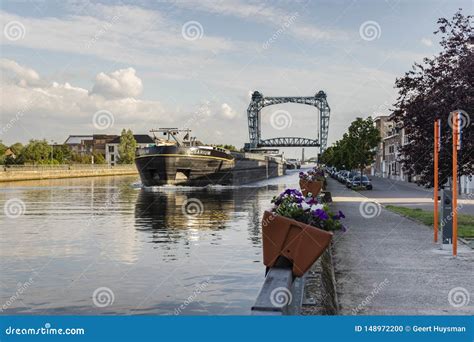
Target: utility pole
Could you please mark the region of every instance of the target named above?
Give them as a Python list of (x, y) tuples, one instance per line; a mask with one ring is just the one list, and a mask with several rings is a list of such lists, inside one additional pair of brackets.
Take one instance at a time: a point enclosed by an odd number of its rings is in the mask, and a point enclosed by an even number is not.
[(438, 157), (440, 145), (440, 121), (438, 118), (434, 123), (434, 197), (433, 195), (434, 201), (434, 242), (436, 243), (438, 240), (438, 225), (439, 221), (438, 206), (438, 185), (439, 187), (438, 180)]

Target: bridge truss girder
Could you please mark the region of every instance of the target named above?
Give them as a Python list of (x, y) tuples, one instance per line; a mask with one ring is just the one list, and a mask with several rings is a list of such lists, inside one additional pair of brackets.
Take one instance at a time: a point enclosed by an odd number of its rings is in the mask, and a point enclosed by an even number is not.
[(262, 140), (258, 143), (257, 147), (320, 147), (320, 143), (318, 140), (306, 138), (296, 137), (277, 137), (279, 138), (274, 138)]
[[(319, 146), (322, 153), (326, 149), (328, 136), (330, 112), (330, 108), (327, 102), (325, 92), (319, 91), (315, 96), (307, 97), (264, 97), (262, 93), (256, 91), (252, 94), (252, 98), (247, 111), (248, 116), (249, 136), (250, 141), (249, 148), (266, 147), (285, 147), (308, 146)], [(319, 139), (297, 138), (292, 137), (268, 139), (264, 140), (261, 139), (261, 124), (260, 115), (262, 109), (267, 106), (274, 105), (283, 103), (294, 103), (308, 105), (316, 107), (319, 113)]]

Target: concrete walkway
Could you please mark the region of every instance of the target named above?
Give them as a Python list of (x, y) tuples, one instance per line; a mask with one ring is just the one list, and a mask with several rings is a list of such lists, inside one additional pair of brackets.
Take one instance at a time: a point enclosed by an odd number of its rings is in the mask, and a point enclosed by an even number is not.
[(349, 230), (345, 233), (338, 233), (335, 239), (334, 258), (338, 296), (342, 315), (474, 315), (474, 250), (459, 242), (458, 257), (453, 259), (450, 250), (441, 250), (439, 246), (433, 243), (433, 233), (431, 228), (391, 212), (373, 202), (361, 202), (359, 193), (351, 191), (333, 179), (329, 179), (329, 189), (339, 200), (334, 202), (334, 208), (344, 212)]

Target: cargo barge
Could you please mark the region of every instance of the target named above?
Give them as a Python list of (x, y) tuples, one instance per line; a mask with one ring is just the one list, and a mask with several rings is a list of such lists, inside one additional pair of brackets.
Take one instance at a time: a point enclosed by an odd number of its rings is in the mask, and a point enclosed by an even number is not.
[[(284, 175), (286, 168), (283, 158), (279, 156), (256, 153), (237, 152), (218, 147), (203, 144), (190, 135), (190, 130), (181, 130), (173, 128), (163, 128), (156, 130), (152, 130), (156, 144), (137, 149), (135, 161), (143, 186), (178, 185), (201, 186), (213, 184), (220, 185), (236, 185)], [(155, 133), (160, 133), (167, 138), (157, 138)], [(182, 133), (186, 133), (183, 138), (179, 138)]]

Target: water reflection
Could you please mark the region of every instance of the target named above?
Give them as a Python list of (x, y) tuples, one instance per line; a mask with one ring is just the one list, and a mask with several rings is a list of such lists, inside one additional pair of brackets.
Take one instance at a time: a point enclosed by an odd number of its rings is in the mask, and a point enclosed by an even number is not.
[(195, 192), (152, 191), (143, 189), (138, 196), (135, 208), (136, 228), (140, 230), (160, 231), (164, 230), (171, 231), (186, 230), (190, 228), (219, 230), (225, 228), (225, 224), (228, 220), (235, 207), (231, 190), (215, 192), (206, 190)]
[[(191, 188), (181, 187), (164, 187), (152, 189), (140, 189), (136, 187), (137, 177), (124, 176), (6, 183), (0, 185), (0, 206), (4, 206), (9, 199), (17, 198), (25, 203), (25, 215), (12, 219), (0, 213), (0, 301), (5, 304), (16, 292), (18, 284), (33, 279), (32, 284), (0, 314), (172, 314), (201, 286), (198, 296), (184, 308), (179, 310), (179, 314), (247, 314), (262, 282), (264, 269), (261, 262), (260, 220), (272, 197), (285, 186), (285, 180), (294, 181), (292, 177), (270, 180), (248, 186)], [(92, 296), (95, 289), (105, 286), (113, 290), (115, 297), (113, 305), (102, 308), (93, 305)], [(186, 207), (193, 199), (202, 204), (202, 210), (186, 212)]]

